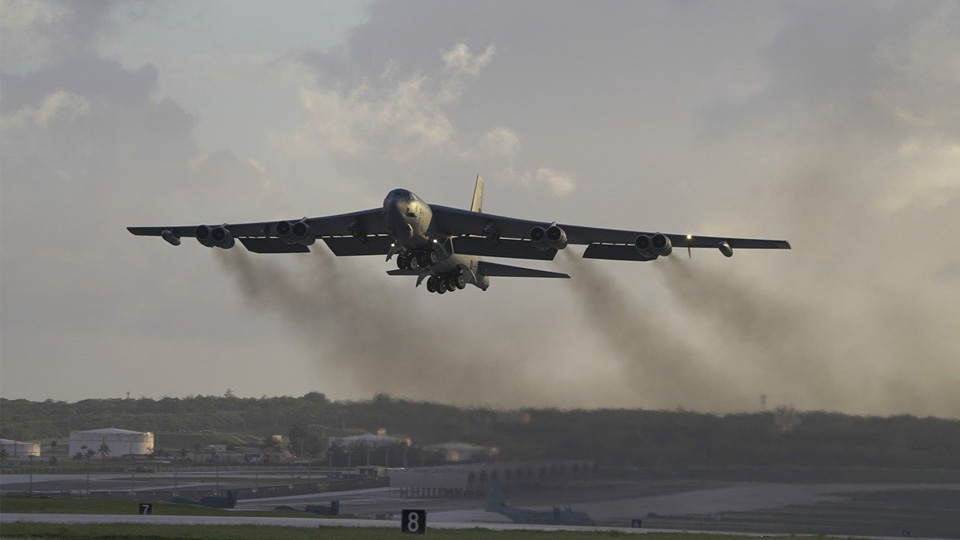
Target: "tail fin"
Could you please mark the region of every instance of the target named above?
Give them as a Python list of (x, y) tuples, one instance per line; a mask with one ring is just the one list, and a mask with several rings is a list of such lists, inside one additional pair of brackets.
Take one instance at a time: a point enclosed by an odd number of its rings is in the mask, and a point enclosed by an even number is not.
[(486, 511), (496, 512), (501, 510), (505, 505), (502, 490), (496, 483), (492, 483), (489, 485), (486, 505)]
[(475, 189), (471, 206), (471, 212), (482, 212), (483, 187), (484, 183), (482, 176), (478, 174), (477, 177)]

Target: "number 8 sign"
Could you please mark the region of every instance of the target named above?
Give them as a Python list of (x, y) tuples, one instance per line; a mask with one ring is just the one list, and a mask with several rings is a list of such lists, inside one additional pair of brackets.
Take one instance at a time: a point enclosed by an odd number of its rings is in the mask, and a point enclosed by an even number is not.
[(402, 533), (415, 534), (425, 534), (426, 524), (426, 510), (404, 510), (402, 510), (401, 523), (401, 529)]

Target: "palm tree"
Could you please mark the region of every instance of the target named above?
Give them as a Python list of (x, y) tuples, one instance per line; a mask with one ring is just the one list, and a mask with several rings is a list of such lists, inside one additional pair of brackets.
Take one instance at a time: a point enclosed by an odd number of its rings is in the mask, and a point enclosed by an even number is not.
[(108, 457), (111, 452), (110, 448), (105, 441), (99, 446), (98, 452), (101, 456), (103, 458)]

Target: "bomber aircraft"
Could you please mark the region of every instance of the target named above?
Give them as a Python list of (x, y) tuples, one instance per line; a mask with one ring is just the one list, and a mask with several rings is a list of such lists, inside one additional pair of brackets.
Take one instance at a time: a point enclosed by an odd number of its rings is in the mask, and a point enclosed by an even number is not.
[(483, 256), (552, 261), (557, 252), (571, 244), (586, 245), (583, 258), (635, 261), (652, 261), (671, 254), (675, 248), (713, 248), (730, 258), (735, 249), (791, 249), (788, 241), (684, 235), (595, 228), (513, 218), (484, 213), (482, 209), (483, 178), (478, 174), (471, 208), (467, 210), (430, 204), (406, 189), (394, 189), (387, 194), (382, 207), (339, 215), (255, 223), (127, 228), (134, 235), (159, 236), (172, 245), (180, 245), (182, 237), (194, 237), (205, 247), (231, 249), (237, 239), (250, 251), (257, 253), (303, 253), (319, 238), (338, 256), (385, 255), (387, 261), (396, 256), (397, 269), (388, 271), (388, 275), (417, 276), (417, 287), (426, 279), (426, 290), (442, 294), (462, 289), (469, 283), (485, 291), (492, 277), (570, 278), (568, 274), (513, 266), (481, 260)]

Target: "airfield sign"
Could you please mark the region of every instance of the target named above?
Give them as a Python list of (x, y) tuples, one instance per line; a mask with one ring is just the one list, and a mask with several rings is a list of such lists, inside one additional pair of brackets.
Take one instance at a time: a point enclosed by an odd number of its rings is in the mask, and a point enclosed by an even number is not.
[(404, 509), (402, 510), (401, 523), (401, 529), (402, 533), (413, 534), (425, 534), (426, 524), (426, 510), (412, 510)]

